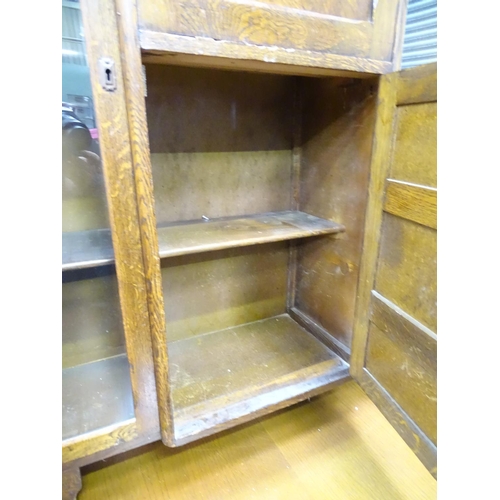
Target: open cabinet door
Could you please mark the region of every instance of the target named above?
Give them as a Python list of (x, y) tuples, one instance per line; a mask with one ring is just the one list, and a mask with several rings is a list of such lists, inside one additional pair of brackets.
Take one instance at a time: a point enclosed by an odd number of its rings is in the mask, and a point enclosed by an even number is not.
[(436, 63), (382, 76), (379, 89), (377, 117), (369, 194), (350, 371), (353, 376), (432, 474), (436, 477), (436, 422), (437, 392), (436, 383), (437, 309), (436, 305), (437, 173), (436, 163), (437, 79)]

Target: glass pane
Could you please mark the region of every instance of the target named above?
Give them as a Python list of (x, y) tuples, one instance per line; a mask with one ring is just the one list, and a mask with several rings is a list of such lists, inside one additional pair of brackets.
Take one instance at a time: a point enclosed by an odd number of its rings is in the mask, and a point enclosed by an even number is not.
[(70, 438), (134, 417), (129, 367), (125, 346), (107, 207), (99, 144), (79, 2), (63, 0), (62, 5), (63, 32), (62, 47), (62, 228), (63, 235), (62, 262), (62, 343), (63, 396), (62, 405), (62, 438)]

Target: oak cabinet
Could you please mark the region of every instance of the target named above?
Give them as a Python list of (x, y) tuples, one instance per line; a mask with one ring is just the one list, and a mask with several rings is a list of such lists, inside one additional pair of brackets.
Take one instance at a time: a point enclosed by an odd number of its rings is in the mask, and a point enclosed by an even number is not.
[[(196, 43), (204, 43), (205, 29), (228, 27), (222, 17), (246, 10), (247, 3), (220, 2), (204, 23), (185, 23), (210, 11), (212, 4), (155, 2), (86, 1), (82, 5), (100, 144), (104, 185), (96, 214), (109, 213), (109, 224), (98, 218), (63, 235), (63, 314), (69, 316), (62, 335), (77, 339), (65, 368), (65, 396), (75, 421), (89, 420), (87, 427), (62, 419), (71, 432), (63, 436), (63, 469), (74, 480), (79, 466), (161, 438), (167, 446), (180, 446), (326, 391), (351, 377), (356, 379), (427, 467), (436, 476), (436, 65), (381, 75), (386, 69), (348, 69), (251, 58), (243, 48), (232, 56), (210, 53), (214, 39), (206, 40), (208, 52), (194, 53), (174, 37), (195, 37)], [(267, 58), (275, 45), (289, 51), (284, 33), (299, 7), (274, 1), (267, 15), (284, 23), (273, 39), (255, 31), (255, 41)], [(311, 19), (371, 17), (370, 7), (359, 1), (348, 14), (340, 3), (310, 2)], [(345, 56), (365, 57), (354, 42), (329, 45), (325, 50)], [(227, 29), (221, 39), (237, 45), (248, 40)], [(299, 50), (319, 50), (310, 31)], [(106, 69), (111, 68), (115, 89), (106, 88)], [(403, 8), (380, 0), (378, 9)], [(251, 16), (238, 15), (252, 33)], [(401, 29), (394, 19), (386, 36)], [(156, 39), (154, 51), (143, 41)], [(81, 199), (71, 210), (82, 213)]]

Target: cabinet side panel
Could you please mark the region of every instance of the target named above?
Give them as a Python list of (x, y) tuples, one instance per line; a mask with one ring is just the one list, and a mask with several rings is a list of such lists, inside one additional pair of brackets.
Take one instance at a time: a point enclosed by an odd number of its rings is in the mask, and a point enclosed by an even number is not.
[(377, 81), (344, 81), (337, 85), (334, 80), (305, 80), (303, 90), (303, 101), (302, 152), (300, 186), (300, 210), (345, 225), (347, 231), (341, 235), (302, 242), (298, 247), (298, 258), (295, 307), (326, 330), (349, 350), (353, 331), (354, 312), (368, 188), (370, 163), (375, 117), (375, 99), (373, 95)]

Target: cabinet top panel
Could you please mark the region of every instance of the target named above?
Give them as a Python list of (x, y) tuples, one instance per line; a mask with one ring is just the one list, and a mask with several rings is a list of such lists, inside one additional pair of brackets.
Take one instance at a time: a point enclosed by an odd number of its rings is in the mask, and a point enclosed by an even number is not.
[(258, 70), (256, 63), (265, 63), (269, 66), (277, 66), (278, 71), (286, 71), (279, 65), (305, 67), (312, 73), (320, 74), (326, 70), (352, 71), (362, 73), (381, 74), (392, 70), (394, 60), (399, 58), (406, 7), (406, 0), (355, 0), (351, 1), (327, 0), (268, 0), (262, 3), (249, 0), (190, 0), (190, 2), (169, 0), (139, 0), (138, 11), (141, 48), (149, 53), (156, 50), (156, 56), (166, 53), (186, 54), (192, 56), (207, 56), (232, 60), (230, 64)]

